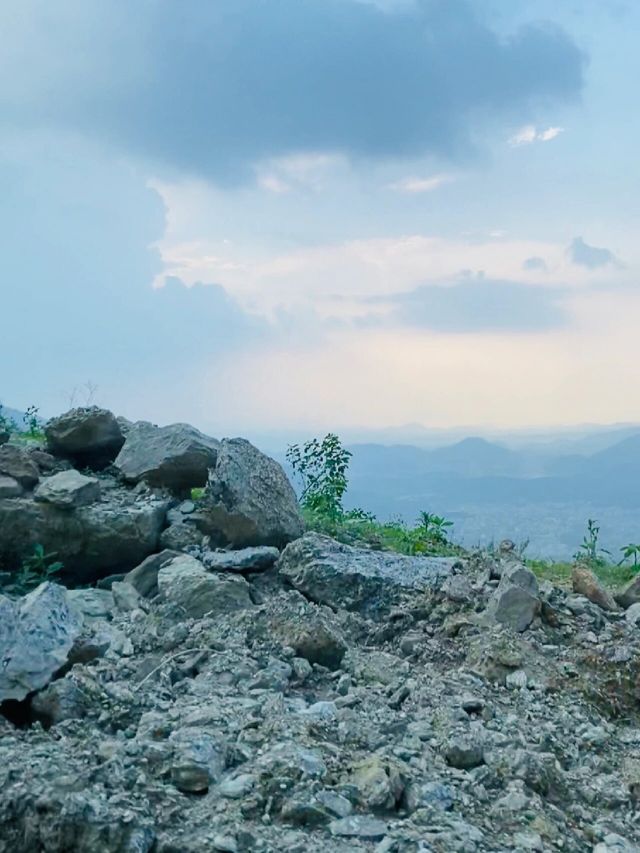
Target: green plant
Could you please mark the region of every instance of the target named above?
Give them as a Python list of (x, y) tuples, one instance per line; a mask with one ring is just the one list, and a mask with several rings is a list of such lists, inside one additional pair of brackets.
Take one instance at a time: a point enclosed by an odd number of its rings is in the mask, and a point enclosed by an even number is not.
[(197, 501), (203, 498), (205, 493), (205, 487), (195, 487), (191, 489), (190, 496), (192, 501)]
[(18, 427), (14, 419), (11, 417), (3, 413), (3, 407), (0, 403), (0, 432), (12, 433), (17, 431)]
[(39, 414), (39, 408), (34, 405), (30, 405), (26, 410), (23, 416), (23, 422), (25, 426), (27, 435), (32, 436), (38, 435), (42, 432)]
[(343, 447), (337, 434), (329, 433), (321, 440), (313, 439), (301, 445), (295, 444), (289, 446), (286, 456), (302, 486), (300, 501), (304, 509), (336, 520), (343, 514), (342, 500), (348, 484), (347, 471), (352, 453)]
[(587, 562), (591, 566), (605, 565), (607, 561), (604, 555), (611, 556), (610, 552), (600, 547), (599, 542), (600, 527), (595, 519), (588, 519), (587, 524), (587, 531), (580, 546), (575, 556), (576, 561)]
[(55, 553), (46, 553), (42, 544), (37, 544), (32, 555), (24, 559), (23, 563), (18, 571), (9, 575), (7, 582), (3, 586), (3, 591), (15, 595), (24, 595), (44, 582), (50, 580), (62, 570), (63, 566), (62, 562), (53, 560)]
[(445, 518), (429, 512), (423, 511), (419, 514), (418, 525), (418, 530), (424, 530), (425, 537), (439, 544), (448, 544), (448, 528), (452, 527), (453, 523)]
[(637, 570), (639, 566), (640, 554), (640, 545), (631, 543), (619, 549), (623, 554), (622, 558), (617, 565), (620, 566), (628, 560), (632, 559), (632, 566), (634, 570)]

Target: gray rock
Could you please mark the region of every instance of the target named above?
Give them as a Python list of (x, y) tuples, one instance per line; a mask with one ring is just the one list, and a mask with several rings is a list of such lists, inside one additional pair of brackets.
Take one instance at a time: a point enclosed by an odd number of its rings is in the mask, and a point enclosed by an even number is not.
[(534, 574), (524, 566), (516, 563), (510, 565), (504, 569), (499, 583), (488, 604), (486, 614), (493, 620), (508, 627), (517, 632), (522, 632), (527, 629), (540, 610), (540, 601), (538, 597), (538, 591), (537, 580)]
[(295, 493), (282, 468), (276, 461), (265, 455), (244, 439), (223, 439), (215, 468), (210, 475), (202, 510), (207, 516), (204, 532), (218, 538), (220, 542), (239, 547), (258, 545), (271, 545), (280, 547), (303, 534), (304, 527)]
[(383, 821), (367, 815), (355, 815), (336, 820), (330, 823), (329, 828), (331, 834), (335, 836), (359, 838), (373, 840), (381, 839), (387, 834), (387, 824)]
[(80, 467), (103, 468), (114, 460), (123, 444), (124, 440), (118, 421), (110, 411), (93, 406), (73, 409), (49, 421), (44, 428), (48, 448), (52, 454), (70, 460)]
[(173, 523), (163, 530), (160, 537), (160, 546), (164, 549), (177, 551), (175, 552), (185, 551), (192, 547), (201, 547), (203, 539), (203, 533), (191, 522), (180, 522)]
[(72, 509), (93, 503), (100, 498), (100, 484), (98, 478), (86, 476), (73, 469), (55, 474), (41, 481), (34, 491), (34, 498), (61, 508)]
[(116, 608), (121, 611), (126, 612), (139, 608), (141, 601), (141, 595), (131, 584), (124, 581), (120, 582), (117, 581), (112, 584), (111, 590)]
[(640, 601), (630, 605), (625, 613), (625, 617), (626, 621), (633, 625), (637, 625), (640, 621)]
[(153, 487), (164, 487), (178, 492), (206, 485), (209, 470), (215, 466), (220, 444), (217, 440), (203, 434), (190, 425), (178, 423), (162, 427), (140, 421), (128, 430), (126, 440), (115, 462), (125, 480), (135, 483), (143, 480)]
[(220, 784), (218, 790), (219, 795), (228, 799), (241, 799), (250, 793), (256, 783), (256, 777), (252, 774), (240, 774), (223, 780)]
[(11, 433), (7, 429), (0, 427), (0, 446), (5, 444), (9, 441)]
[(280, 554), (278, 548), (267, 546), (260, 546), (230, 551), (208, 551), (203, 554), (201, 559), (206, 568), (216, 571), (243, 572), (254, 572), (263, 571), (274, 565)]
[(0, 560), (9, 565), (18, 565), (32, 554), (35, 546), (41, 543), (46, 553), (54, 553), (64, 566), (65, 575), (76, 583), (88, 582), (102, 576), (135, 566), (148, 555), (157, 550), (166, 512), (166, 501), (153, 498), (140, 498), (134, 501), (125, 496), (110, 493), (109, 498), (88, 506), (80, 507), (72, 512), (28, 498), (18, 498), (0, 501)]
[(377, 552), (345, 545), (321, 534), (309, 533), (286, 547), (278, 563), (279, 574), (311, 600), (334, 607), (363, 611), (370, 616), (386, 614), (393, 603), (393, 594), (403, 590), (417, 591), (439, 586), (459, 561), (453, 558), (411, 557), (389, 552)]
[(57, 671), (66, 663), (68, 655), (82, 627), (82, 620), (78, 613), (70, 604), (65, 588), (52, 583), (45, 583), (22, 598), (15, 601), (0, 595), (0, 648), (2, 652), (2, 666), (0, 670), (0, 702), (9, 699), (23, 700), (30, 692), (45, 687)]
[(158, 593), (158, 573), (161, 567), (180, 555), (178, 551), (166, 549), (159, 553), (149, 556), (139, 565), (126, 574), (123, 579), (129, 584), (142, 596), (148, 598), (154, 598)]
[(178, 614), (187, 617), (199, 618), (207, 614), (220, 614), (251, 607), (253, 603), (250, 596), (250, 587), (245, 579), (237, 576), (213, 574), (207, 571), (199, 561), (189, 555), (180, 555), (160, 568), (158, 574), (158, 590), (163, 599), (177, 608)]
[(203, 793), (220, 780), (226, 764), (226, 744), (206, 731), (196, 728), (178, 729), (169, 739), (174, 749), (171, 771), (172, 782), (181, 791), (193, 793)]
[(113, 614), (115, 607), (113, 595), (110, 590), (106, 590), (94, 588), (87, 589), (71, 589), (67, 591), (67, 597), (72, 607), (79, 612), (84, 620), (107, 619)]
[(23, 494), (23, 489), (16, 479), (12, 477), (1, 475), (0, 478), (0, 499), (18, 497)]
[(454, 768), (468, 770), (481, 765), (484, 761), (484, 751), (483, 746), (479, 739), (471, 735), (455, 735), (447, 742), (445, 750), (445, 757), (448, 764)]
[(36, 485), (39, 479), (39, 472), (37, 467), (26, 450), (20, 447), (13, 445), (5, 445), (0, 447), (0, 475), (12, 478), (16, 481), (25, 489), (31, 489)]
[(622, 591), (614, 596), (615, 599), (618, 604), (625, 609), (636, 603), (640, 603), (640, 572), (624, 587)]
[(47, 726), (55, 725), (66, 720), (83, 719), (91, 706), (88, 696), (76, 682), (72, 672), (65, 677), (54, 681), (45, 689), (37, 693), (31, 701), (31, 709), (35, 716)]

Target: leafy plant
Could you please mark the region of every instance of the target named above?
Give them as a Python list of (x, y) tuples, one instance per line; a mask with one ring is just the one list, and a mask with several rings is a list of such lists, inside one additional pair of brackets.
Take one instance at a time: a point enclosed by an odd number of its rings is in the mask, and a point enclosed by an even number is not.
[(445, 518), (429, 512), (422, 511), (419, 516), (418, 530), (423, 528), (426, 538), (440, 544), (447, 544), (449, 540), (448, 537), (448, 528), (452, 527), (453, 523)]
[(23, 422), (26, 429), (26, 433), (30, 436), (34, 436), (38, 435), (42, 432), (39, 414), (39, 408), (31, 404), (26, 410), (23, 416)]
[(15, 595), (23, 595), (34, 589), (42, 583), (50, 580), (62, 570), (63, 566), (62, 562), (53, 560), (55, 553), (46, 553), (42, 544), (37, 544), (32, 555), (24, 559), (23, 563), (18, 571), (9, 575), (7, 581), (3, 586), (3, 591)]
[(628, 560), (633, 560), (632, 565), (634, 570), (637, 570), (640, 564), (640, 544), (635, 544), (631, 543), (619, 549), (623, 554), (622, 558), (617, 565), (620, 566)]
[(203, 498), (205, 493), (205, 487), (193, 487), (190, 492), (190, 496), (192, 501), (197, 501)]
[(347, 471), (352, 453), (343, 447), (337, 434), (329, 433), (321, 441), (315, 438), (301, 445), (295, 444), (289, 446), (286, 456), (294, 471), (301, 482), (302, 490), (300, 500), (304, 509), (335, 519), (343, 515), (342, 500), (348, 486)]
[(0, 403), (0, 432), (4, 432), (11, 433), (17, 431), (18, 427), (14, 419), (11, 417), (3, 413), (3, 407)]
[(595, 519), (588, 519), (587, 524), (587, 531), (580, 546), (578, 551), (575, 556), (576, 560), (588, 563), (593, 566), (602, 565), (606, 563), (606, 559), (604, 555), (611, 556), (609, 551), (600, 547), (599, 542), (600, 527)]

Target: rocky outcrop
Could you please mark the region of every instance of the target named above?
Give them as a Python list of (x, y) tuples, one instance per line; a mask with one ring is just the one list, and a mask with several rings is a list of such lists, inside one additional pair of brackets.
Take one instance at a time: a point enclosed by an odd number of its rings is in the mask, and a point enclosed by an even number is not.
[(209, 470), (215, 466), (220, 443), (186, 424), (176, 424), (160, 427), (144, 422), (138, 422), (128, 429), (125, 442), (114, 463), (126, 481), (134, 483), (142, 480), (155, 487), (164, 487), (179, 493), (206, 484)]
[(16, 481), (25, 489), (32, 489), (37, 483), (39, 479), (39, 471), (26, 449), (13, 445), (5, 445), (0, 448), (0, 475), (11, 477)]
[(189, 555), (180, 555), (159, 568), (157, 582), (160, 597), (184, 616), (197, 618), (209, 614), (223, 614), (253, 606), (247, 581), (241, 577), (220, 575), (208, 572), (199, 561)]
[(524, 631), (529, 627), (540, 610), (541, 605), (538, 596), (538, 586), (536, 576), (521, 563), (512, 563), (502, 570), (499, 584), (488, 605), (487, 614), (495, 621), (506, 626), (519, 633)]
[(96, 407), (74, 408), (58, 417), (52, 418), (45, 426), (45, 434), (49, 450), (55, 456), (70, 460), (76, 466), (97, 469), (103, 468), (114, 460), (125, 441), (116, 417), (110, 411)]
[(34, 492), (34, 499), (65, 509), (74, 509), (78, 507), (90, 505), (100, 498), (100, 484), (98, 478), (86, 476), (71, 468), (71, 470), (60, 472), (42, 480)]
[(417, 556), (411, 557), (389, 552), (372, 551), (339, 543), (329, 537), (314, 533), (309, 533), (286, 547), (278, 563), (280, 575), (309, 599), (329, 606), (362, 611), (369, 615), (385, 615), (393, 606), (399, 593), (407, 590), (413, 594), (436, 587), (450, 575), (459, 560), (451, 558)]
[(229, 543), (235, 547), (266, 545), (281, 547), (303, 534), (304, 527), (295, 493), (281, 466), (244, 439), (236, 438), (222, 440), (215, 468), (210, 474), (202, 510), (206, 517), (200, 523), (202, 530), (223, 544)]
[(244, 548), (236, 550), (224, 550), (216, 551), (204, 550), (199, 556), (204, 566), (209, 570), (236, 573), (265, 571), (273, 566), (281, 554), (277, 548), (270, 546), (257, 546), (259, 547)]
[(22, 700), (29, 694), (46, 686), (54, 675), (65, 663), (75, 640), (81, 631), (82, 621), (70, 603), (65, 588), (51, 583), (45, 583), (23, 598), (16, 601), (0, 595), (0, 646), (2, 662), (0, 669), (0, 703), (9, 700)]
[(144, 495), (132, 496), (126, 490), (110, 488), (107, 499), (71, 510), (26, 497), (0, 500), (0, 561), (9, 568), (18, 567), (23, 560), (31, 556), (36, 545), (42, 545), (46, 553), (54, 553), (63, 564), (67, 579), (83, 583), (122, 569), (128, 570), (157, 549), (168, 506), (164, 500)]

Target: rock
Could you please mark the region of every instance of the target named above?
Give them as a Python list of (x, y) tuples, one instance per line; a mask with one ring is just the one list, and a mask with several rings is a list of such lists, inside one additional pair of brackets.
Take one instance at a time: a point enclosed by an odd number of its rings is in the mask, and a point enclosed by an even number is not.
[(614, 595), (615, 600), (621, 607), (625, 609), (636, 603), (640, 603), (640, 573), (638, 573), (625, 587), (622, 591)]
[(377, 840), (383, 838), (387, 832), (387, 826), (385, 822), (367, 815), (355, 815), (336, 820), (330, 823), (329, 828), (331, 834), (335, 836)]
[(0, 475), (0, 499), (18, 497), (23, 494), (23, 489), (16, 479), (8, 476)]
[(158, 553), (150, 556), (124, 576), (123, 580), (130, 585), (142, 596), (148, 598), (154, 598), (158, 593), (158, 572), (161, 567), (180, 555), (178, 551), (166, 549)]
[(45, 426), (45, 434), (48, 448), (53, 455), (72, 461), (76, 466), (97, 469), (105, 467), (115, 459), (124, 442), (124, 438), (117, 419), (110, 411), (93, 406), (73, 409), (49, 421)]
[(613, 597), (600, 583), (592, 571), (579, 564), (575, 564), (572, 570), (572, 585), (574, 592), (583, 595), (592, 602), (604, 610), (611, 611), (617, 611), (618, 607)]
[(173, 550), (177, 552), (185, 551), (193, 547), (200, 547), (203, 540), (203, 535), (193, 523), (189, 522), (171, 523), (166, 529), (162, 531), (160, 538), (160, 546), (166, 550)]
[(405, 793), (405, 805), (408, 811), (411, 813), (420, 808), (434, 808), (441, 811), (449, 811), (453, 809), (454, 803), (454, 794), (452, 788), (445, 784), (439, 781), (432, 780), (424, 783), (415, 783), (411, 784)]
[(154, 498), (140, 498), (134, 501), (127, 496), (110, 492), (109, 497), (88, 506), (81, 506), (71, 512), (49, 504), (24, 498), (0, 501), (0, 561), (10, 567), (17, 566), (26, 558), (32, 555), (35, 545), (42, 545), (46, 553), (54, 553), (63, 564), (65, 577), (78, 583), (89, 582), (122, 569), (128, 570), (158, 548), (160, 534), (166, 514), (166, 501)]
[(500, 581), (488, 604), (486, 612), (491, 619), (520, 633), (527, 629), (540, 610), (537, 581), (535, 575), (523, 565), (514, 563), (503, 569)]
[(204, 793), (221, 778), (226, 762), (226, 745), (206, 731), (195, 728), (178, 729), (169, 739), (174, 751), (171, 767), (171, 778), (174, 785), (181, 791), (192, 793)]
[(2, 665), (0, 669), (0, 702), (10, 699), (22, 700), (31, 692), (45, 687), (54, 675), (65, 663), (76, 638), (80, 633), (82, 625), (81, 617), (70, 604), (65, 588), (52, 583), (44, 583), (27, 595), (15, 601), (0, 595), (0, 648), (2, 652)]
[(185, 618), (191, 617), (198, 618), (208, 614), (221, 614), (252, 607), (249, 583), (242, 577), (227, 575), (219, 575), (208, 572), (199, 561), (189, 555), (180, 555), (161, 567), (158, 572), (158, 590), (164, 600), (176, 607), (178, 614)]
[(249, 794), (254, 787), (257, 781), (255, 776), (251, 774), (240, 774), (224, 780), (220, 784), (218, 790), (219, 795), (228, 799), (241, 799)]
[(245, 572), (255, 572), (264, 571), (274, 565), (280, 554), (278, 548), (267, 546), (255, 547), (229, 551), (207, 551), (202, 555), (201, 559), (206, 568), (214, 571)]
[(357, 790), (359, 802), (366, 811), (393, 811), (402, 798), (404, 786), (400, 772), (394, 764), (377, 756), (373, 757), (359, 764), (354, 768), (350, 780)]
[(477, 737), (470, 735), (455, 735), (449, 739), (446, 745), (445, 752), (445, 759), (449, 765), (458, 769), (468, 770), (478, 766), (484, 763), (484, 752), (482, 744)]
[(625, 618), (627, 622), (633, 625), (637, 625), (640, 621), (640, 601), (629, 606), (625, 614)]
[(0, 427), (0, 446), (5, 444), (9, 441), (11, 433), (10, 434), (9, 430), (3, 427)]
[[(302, 612), (283, 610), (267, 619), (265, 628), (266, 634), (278, 639), (287, 646), (293, 649), (297, 656), (304, 659), (310, 664), (318, 664), (332, 670), (339, 670), (347, 649), (347, 644), (339, 632), (313, 605), (307, 605)], [(259, 623), (254, 626), (255, 631), (262, 630)]]
[(279, 574), (312, 601), (335, 607), (361, 611), (370, 616), (387, 613), (393, 603), (393, 595), (401, 590), (418, 591), (438, 586), (449, 574), (458, 561), (451, 558), (411, 557), (389, 552), (378, 552), (342, 544), (324, 535), (309, 533), (286, 547), (278, 563)]
[(76, 682), (72, 674), (68, 674), (66, 677), (54, 681), (44, 690), (37, 693), (31, 701), (31, 710), (35, 717), (41, 721), (46, 727), (58, 724), (66, 720), (76, 720), (83, 719), (90, 707), (90, 703), (86, 694)]
[(80, 613), (84, 621), (88, 620), (103, 619), (109, 618), (113, 613), (115, 608), (115, 604), (113, 596), (110, 590), (106, 590), (91, 588), (89, 589), (71, 589), (67, 591), (67, 596), (71, 605), (76, 611)]
[(244, 439), (223, 439), (215, 468), (210, 474), (203, 507), (207, 517), (205, 533), (218, 537), (219, 541), (238, 547), (265, 545), (280, 547), (302, 535), (304, 527), (295, 493), (282, 468), (276, 461), (265, 455)]
[(44, 474), (52, 474), (62, 470), (70, 470), (72, 467), (68, 461), (58, 459), (48, 452), (35, 448), (28, 448), (29, 455), (31, 459), (36, 465), (39, 471)]
[(164, 487), (177, 492), (206, 485), (209, 470), (215, 466), (220, 444), (217, 440), (206, 436), (190, 425), (181, 423), (160, 427), (140, 421), (128, 430), (126, 440), (114, 462), (124, 479), (134, 483), (143, 480), (153, 487)]
[(97, 478), (85, 476), (72, 468), (53, 475), (41, 481), (35, 490), (34, 496), (36, 500), (45, 502), (61, 508), (72, 509), (93, 503), (100, 498), (100, 484)]
[(129, 583), (116, 581), (112, 585), (111, 590), (115, 605), (120, 611), (131, 611), (140, 607), (141, 599), (140, 593)]
[(0, 475), (12, 478), (16, 481), (25, 489), (31, 489), (36, 485), (39, 479), (39, 472), (37, 467), (26, 450), (20, 447), (13, 445), (4, 445), (0, 447)]

